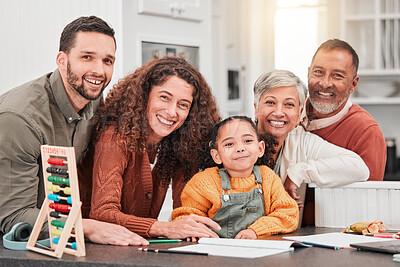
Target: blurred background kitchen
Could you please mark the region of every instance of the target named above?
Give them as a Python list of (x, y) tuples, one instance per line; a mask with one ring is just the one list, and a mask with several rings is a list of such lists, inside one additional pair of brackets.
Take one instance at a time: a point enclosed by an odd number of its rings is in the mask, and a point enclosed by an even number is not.
[(307, 69), (318, 46), (328, 38), (341, 38), (350, 43), (356, 50), (360, 58), (359, 85), (351, 100), (366, 109), (378, 122), (387, 140), (388, 152), (387, 179), (400, 181), (400, 149), (396, 150), (400, 140), (400, 0), (34, 0), (1, 0), (0, 5), (0, 59), (0, 93), (54, 70), (60, 33), (65, 25), (79, 16), (96, 15), (104, 19), (116, 30), (117, 48), (117, 59), (114, 69), (114, 76), (107, 90), (121, 78), (152, 58), (173, 55), (183, 57), (199, 68), (211, 86), (222, 115), (244, 114), (253, 117), (253, 84), (260, 74), (272, 68), (291, 70), (307, 84)]

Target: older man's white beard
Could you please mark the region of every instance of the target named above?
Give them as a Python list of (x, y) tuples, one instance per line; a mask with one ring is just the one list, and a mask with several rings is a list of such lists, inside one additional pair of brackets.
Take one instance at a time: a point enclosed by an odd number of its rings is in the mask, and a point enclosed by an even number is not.
[(343, 98), (341, 102), (337, 103), (328, 104), (326, 103), (316, 101), (310, 97), (310, 102), (312, 106), (318, 113), (326, 115), (331, 113), (337, 110), (348, 98), (349, 94), (347, 94), (346, 97)]

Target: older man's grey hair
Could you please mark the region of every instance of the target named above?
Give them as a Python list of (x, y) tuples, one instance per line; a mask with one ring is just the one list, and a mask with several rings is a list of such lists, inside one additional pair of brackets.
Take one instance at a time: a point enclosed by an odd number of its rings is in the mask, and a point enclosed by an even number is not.
[(299, 95), (300, 105), (300, 111), (303, 106), (306, 99), (307, 93), (307, 87), (296, 75), (289, 71), (285, 70), (271, 70), (261, 75), (257, 80), (254, 85), (254, 102), (258, 107), (259, 101), (261, 96), (274, 88), (291, 86), (295, 86), (297, 90)]

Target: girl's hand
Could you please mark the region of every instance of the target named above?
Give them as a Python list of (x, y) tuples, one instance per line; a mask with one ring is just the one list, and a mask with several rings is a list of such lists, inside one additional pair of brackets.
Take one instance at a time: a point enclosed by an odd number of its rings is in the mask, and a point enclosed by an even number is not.
[(181, 239), (184, 238), (193, 238), (194, 237), (199, 238), (203, 237), (212, 238), (219, 238), (219, 236), (206, 225), (218, 230), (222, 228), (216, 223), (209, 218), (193, 214), (192, 214), (179, 220), (172, 222), (164, 222), (156, 221), (151, 227), (149, 231), (150, 236), (161, 236), (174, 239), (177, 238)]
[(257, 239), (257, 235), (256, 234), (252, 229), (247, 229), (240, 231), (235, 237), (235, 239)]

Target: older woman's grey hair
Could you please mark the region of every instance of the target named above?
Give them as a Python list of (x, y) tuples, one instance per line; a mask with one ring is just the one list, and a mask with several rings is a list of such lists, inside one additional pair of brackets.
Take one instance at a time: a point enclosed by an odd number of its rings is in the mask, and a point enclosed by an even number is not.
[(261, 96), (265, 93), (273, 89), (274, 88), (291, 86), (295, 86), (297, 90), (299, 95), (300, 105), (300, 111), (303, 106), (306, 99), (307, 93), (307, 87), (296, 75), (289, 71), (285, 70), (271, 70), (261, 75), (257, 80), (254, 85), (254, 101), (257, 106)]

